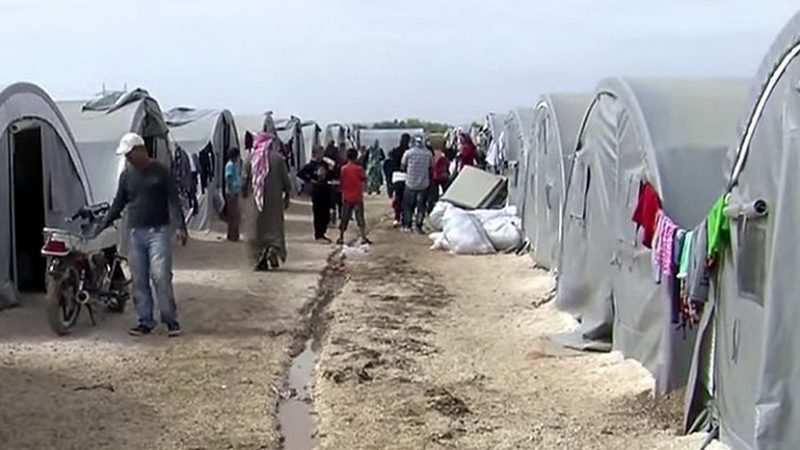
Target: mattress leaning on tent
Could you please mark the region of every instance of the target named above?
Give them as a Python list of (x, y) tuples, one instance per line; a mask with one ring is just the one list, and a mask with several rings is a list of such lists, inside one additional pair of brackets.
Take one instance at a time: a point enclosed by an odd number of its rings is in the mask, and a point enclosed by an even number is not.
[(18, 303), (18, 294), (34, 291), (44, 292), (45, 264), (40, 252), (42, 245), (42, 229), (46, 226), (74, 229), (78, 224), (66, 224), (65, 219), (72, 216), (80, 207), (92, 202), (91, 187), (69, 126), (56, 105), (46, 92), (33, 84), (19, 83), (0, 89), (0, 191), (0, 216), (6, 221), (0, 228), (0, 309)]
[(730, 173), (728, 206), (724, 211), (731, 228), (729, 245), (725, 246), (717, 272), (712, 278), (711, 296), (703, 317), (695, 364), (687, 393), (687, 426), (704, 417), (719, 425), (721, 442), (738, 449), (800, 449), (800, 364), (796, 356), (800, 347), (800, 304), (797, 300), (800, 289), (800, 253), (797, 248), (797, 229), (800, 222), (800, 158), (797, 125), (800, 121), (800, 17), (799, 13), (792, 19), (774, 42), (757, 74), (751, 96), (743, 112), (744, 119), (738, 140), (724, 168)]
[(563, 202), (566, 196), (567, 172), (575, 146), (575, 139), (591, 97), (587, 94), (551, 94), (543, 96), (537, 103), (534, 111), (532, 143), (525, 169), (525, 186), (522, 210), (523, 227), (532, 246), (532, 257), (539, 266), (554, 270), (558, 259)]
[(650, 251), (632, 220), (642, 183), (649, 183), (659, 196), (663, 212), (683, 229), (691, 229), (701, 223), (724, 187), (725, 180), (721, 170), (726, 152), (734, 138), (738, 116), (747, 92), (747, 82), (738, 80), (626, 79), (615, 78), (602, 81), (596, 91), (579, 134), (566, 199), (562, 253), (559, 269), (557, 305), (581, 319), (581, 327), (574, 346), (602, 344), (608, 347), (613, 335), (613, 348), (642, 363), (655, 376), (657, 396), (685, 385), (694, 341), (694, 332), (677, 328), (674, 319), (668, 279), (661, 283), (655, 281)]
[(232, 113), (227, 110), (200, 110), (179, 106), (168, 111), (164, 115), (165, 121), (169, 128), (170, 140), (181, 150), (190, 158), (195, 185), (193, 190), (186, 186), (182, 190), (182, 197), (185, 201), (184, 209), (186, 213), (189, 227), (195, 230), (208, 230), (215, 221), (221, 218), (225, 202), (224, 166), (227, 161), (228, 151), (232, 148), (240, 148), (237, 128)]
[(527, 173), (527, 160), (532, 146), (534, 118), (534, 108), (519, 108), (507, 113), (503, 131), (505, 145), (502, 159), (504, 163), (500, 173), (508, 179), (508, 203), (516, 207), (520, 214), (524, 213), (524, 200), (527, 189), (528, 176), (534, 176), (533, 172)]

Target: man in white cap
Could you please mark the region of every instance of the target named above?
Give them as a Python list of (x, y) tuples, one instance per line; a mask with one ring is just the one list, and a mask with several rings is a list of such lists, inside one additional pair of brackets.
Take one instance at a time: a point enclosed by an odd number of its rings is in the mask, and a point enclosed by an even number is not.
[(151, 279), (158, 300), (161, 321), (165, 324), (170, 337), (178, 336), (181, 332), (177, 317), (172, 278), (171, 215), (179, 220), (178, 237), (183, 246), (187, 243), (188, 235), (176, 185), (168, 169), (149, 157), (143, 138), (134, 133), (127, 133), (122, 137), (116, 153), (124, 156), (129, 163), (120, 176), (118, 190), (106, 220), (106, 226), (118, 218), (126, 207), (130, 242), (129, 256), (132, 272), (133, 295), (139, 321), (138, 325), (129, 331), (130, 335), (141, 336), (149, 334), (157, 325), (153, 318), (154, 301), (150, 283)]

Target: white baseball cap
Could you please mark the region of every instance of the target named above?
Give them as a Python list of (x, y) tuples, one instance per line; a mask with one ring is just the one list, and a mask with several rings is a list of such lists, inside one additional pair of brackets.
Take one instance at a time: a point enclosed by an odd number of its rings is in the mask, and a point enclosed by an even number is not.
[(131, 152), (134, 148), (139, 147), (144, 147), (145, 143), (142, 137), (135, 133), (126, 133), (121, 139), (118, 147), (116, 151), (116, 155), (126, 155)]

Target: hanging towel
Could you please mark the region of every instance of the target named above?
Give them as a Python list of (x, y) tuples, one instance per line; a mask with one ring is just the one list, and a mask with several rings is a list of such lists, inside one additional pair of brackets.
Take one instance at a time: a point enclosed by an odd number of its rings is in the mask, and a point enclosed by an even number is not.
[(637, 206), (632, 217), (633, 222), (637, 224), (637, 233), (640, 228), (643, 229), (643, 235), (642, 244), (647, 248), (652, 248), (652, 242), (654, 238), (658, 213), (661, 209), (661, 201), (657, 193), (650, 183), (646, 182), (641, 182), (639, 187), (638, 202)]
[(680, 322), (681, 301), (680, 290), (680, 281), (677, 277), (677, 272), (676, 268), (679, 263), (683, 242), (685, 235), (685, 230), (676, 229), (674, 233), (674, 237), (672, 255), (669, 262), (669, 273), (664, 274), (669, 277), (670, 298), (671, 300), (671, 320), (674, 325)]
[(674, 244), (676, 233), (678, 230), (677, 226), (667, 215), (662, 213), (662, 221), (660, 229), (660, 248), (658, 254), (658, 266), (664, 276), (671, 277), (674, 273), (674, 264), (673, 260), (674, 256)]
[(705, 221), (694, 230), (692, 248), (690, 256), (687, 283), (687, 296), (690, 301), (703, 302), (707, 302), (709, 291), (709, 280), (707, 250), (707, 224)]
[(686, 279), (688, 276), (693, 242), (694, 234), (694, 230), (686, 232), (680, 254), (680, 260), (677, 277), (680, 279)]
[(716, 261), (724, 245), (729, 242), (730, 228), (730, 223), (728, 219), (724, 214), (724, 210), (727, 204), (727, 194), (718, 199), (712, 208), (707, 220), (707, 258), (712, 261)]

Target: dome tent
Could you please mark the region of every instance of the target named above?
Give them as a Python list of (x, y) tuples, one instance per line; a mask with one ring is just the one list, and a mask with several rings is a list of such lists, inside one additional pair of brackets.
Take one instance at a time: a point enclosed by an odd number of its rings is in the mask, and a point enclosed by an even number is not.
[(44, 260), (41, 256), (42, 230), (45, 226), (76, 229), (77, 224), (65, 224), (65, 219), (72, 216), (79, 208), (93, 201), (90, 183), (69, 127), (61, 112), (47, 93), (37, 86), (26, 83), (17, 83), (0, 90), (0, 185), (4, 191), (0, 196), (0, 210), (6, 221), (0, 228), (0, 308), (18, 303), (18, 293), (28, 291), (44, 290), (45, 276)]
[(774, 42), (757, 73), (737, 142), (732, 148), (724, 167), (730, 175), (728, 182), (728, 207), (724, 210), (731, 227), (730, 244), (724, 249), (712, 281), (711, 296), (702, 321), (692, 374), (687, 392), (687, 425), (694, 423), (701, 412), (719, 426), (721, 441), (735, 449), (779, 449), (800, 448), (800, 429), (796, 426), (800, 418), (800, 365), (794, 356), (800, 345), (800, 331), (796, 328), (800, 317), (797, 294), (800, 290), (800, 279), (797, 275), (800, 259), (796, 246), (797, 226), (800, 221), (800, 185), (796, 182), (800, 165), (797, 132), (800, 121), (800, 13), (786, 25)]
[[(150, 156), (168, 168), (172, 166), (172, 155), (169, 148), (168, 137), (168, 128), (165, 122), (158, 102), (142, 88), (126, 92), (117, 91), (104, 93), (94, 99), (86, 101), (61, 101), (55, 102), (66, 119), (73, 134), (78, 152), (85, 168), (91, 190), (95, 202), (112, 202), (117, 192), (119, 177), (126, 165), (125, 157), (115, 154), (120, 139), (125, 133), (134, 132), (143, 137)], [(127, 240), (120, 235), (119, 248), (124, 255), (127, 248)], [(119, 230), (125, 230), (125, 216)]]
[(585, 111), (590, 99), (590, 95), (570, 94), (551, 94), (543, 96), (537, 103), (534, 114), (532, 143), (525, 170), (525, 189), (522, 210), (523, 227), (532, 245), (532, 257), (537, 264), (548, 269), (555, 268), (555, 264), (558, 259), (559, 237), (562, 222), (561, 213), (565, 194), (568, 165), (575, 148), (575, 139)]
[(207, 230), (211, 228), (212, 223), (220, 217), (225, 203), (224, 196), (224, 166), (227, 161), (227, 152), (232, 148), (239, 148), (238, 132), (232, 114), (227, 110), (200, 110), (184, 107), (168, 110), (164, 115), (166, 123), (170, 130), (170, 139), (192, 158), (196, 158), (197, 162), (204, 161), (199, 165), (206, 168), (207, 174), (198, 168), (199, 175), (197, 181), (197, 209), (191, 217), (187, 217), (189, 228), (197, 230)]
[(509, 112), (505, 117), (503, 128), (504, 143), (502, 159), (504, 163), (500, 173), (508, 179), (508, 200), (509, 204), (516, 206), (521, 215), (524, 207), (524, 201), (527, 190), (528, 177), (535, 175), (534, 172), (528, 173), (527, 164), (533, 141), (534, 108), (519, 108)]
[(724, 177), (719, 169), (735, 133), (738, 112), (745, 98), (746, 83), (738, 80), (636, 79), (614, 79), (601, 81), (580, 129), (567, 190), (557, 297), (557, 306), (580, 317), (581, 323), (577, 344), (609, 349), (613, 331), (613, 348), (640, 362), (654, 374), (658, 395), (684, 385), (687, 376), (694, 335), (677, 329), (671, 322), (670, 298), (667, 283), (657, 284), (652, 278), (651, 251), (640, 244), (632, 217), (636, 207), (640, 183), (648, 182), (659, 194), (664, 212), (682, 228), (691, 229), (702, 221), (724, 186)]

